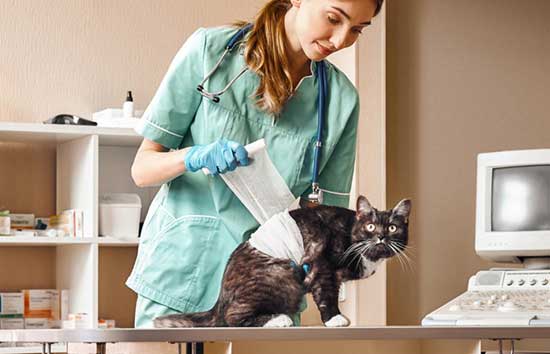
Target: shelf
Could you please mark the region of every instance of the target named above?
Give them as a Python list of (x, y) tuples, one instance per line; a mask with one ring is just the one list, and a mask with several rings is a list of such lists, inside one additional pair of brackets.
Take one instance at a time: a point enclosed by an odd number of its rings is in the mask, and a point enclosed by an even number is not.
[[(42, 353), (42, 346), (25, 346), (23, 347), (20, 346), (16, 347), (0, 347), (0, 354), (21, 354)], [(51, 346), (51, 353), (67, 353), (67, 345), (65, 344), (56, 343)]]
[(143, 138), (129, 128), (114, 128), (91, 126), (63, 125), (56, 125), (37, 123), (24, 123), (0, 122), (0, 141), (4, 141), (30, 143), (45, 143), (58, 144), (84, 137), (92, 135), (98, 135), (100, 146), (139, 146)]
[[(14, 185), (39, 185), (42, 181), (41, 174), (47, 173), (48, 180), (40, 190), (33, 188), (14, 188), (3, 202), (7, 205), (14, 205), (14, 209), (26, 210), (37, 215), (52, 215), (68, 209), (79, 209), (83, 211), (83, 238), (48, 237), (0, 236), (0, 257), (6, 255), (12, 257), (0, 265), (8, 268), (13, 261), (19, 261), (11, 254), (15, 252), (26, 258), (45, 256), (44, 261), (34, 259), (30, 262), (21, 261), (24, 267), (19, 267), (13, 276), (8, 272), (0, 277), (4, 287), (21, 288), (18, 274), (24, 274), (26, 287), (39, 288), (38, 281), (53, 289), (68, 289), (71, 293), (69, 306), (72, 313), (88, 313), (89, 317), (87, 327), (94, 328), (101, 313), (129, 326), (133, 324), (135, 296), (124, 284), (136, 256), (138, 240), (121, 240), (111, 237), (99, 237), (99, 197), (106, 193), (134, 193), (139, 195), (142, 203), (140, 221), (144, 219), (147, 210), (159, 187), (137, 188), (131, 176), (131, 167), (142, 138), (133, 129), (90, 126), (58, 125), (30, 123), (0, 122), (0, 141), (8, 143), (5, 149), (4, 164), (12, 167), (3, 173), (4, 177)], [(14, 353), (41, 352), (41, 348), (27, 348), (15, 347)], [(43, 200), (49, 204), (36, 212), (37, 204)], [(38, 272), (26, 263), (44, 265)], [(48, 278), (44, 282), (35, 272)], [(0, 347), (0, 354), (8, 352)], [(17, 342), (17, 340), (1, 340), (7, 342)], [(108, 291), (108, 296), (99, 300)], [(53, 340), (48, 342), (66, 342)]]
[(531, 326), (458, 327), (385, 326), (371, 326), (365, 327), (330, 328), (320, 327), (264, 328), (246, 328), (224, 327), (202, 328), (160, 329), (87, 329), (69, 330), (65, 329), (49, 330), (0, 330), (0, 340), (15, 342), (57, 342), (80, 343), (139, 342), (193, 342), (216, 341), (277, 341), (348, 340), (389, 340), (412, 339), (470, 339), (474, 340), (487, 339), (519, 339), (536, 338), (545, 339), (550, 336), (550, 327), (542, 326)]
[(93, 244), (96, 240), (93, 238), (80, 238), (76, 239), (72, 238), (44, 237), (29, 237), (7, 236), (0, 236), (0, 246), (55, 246), (59, 245), (86, 244)]
[(98, 238), (98, 242), (99, 246), (123, 247), (136, 247), (139, 243), (139, 239), (131, 240), (122, 240), (111, 237), (103, 237), (103, 236)]
[(69, 245), (96, 244), (100, 246), (113, 247), (136, 247), (139, 243), (139, 239), (133, 240), (122, 240), (111, 237), (85, 238), (80, 238), (76, 239), (72, 238), (42, 237), (26, 237), (4, 236), (0, 236), (0, 246), (46, 246)]

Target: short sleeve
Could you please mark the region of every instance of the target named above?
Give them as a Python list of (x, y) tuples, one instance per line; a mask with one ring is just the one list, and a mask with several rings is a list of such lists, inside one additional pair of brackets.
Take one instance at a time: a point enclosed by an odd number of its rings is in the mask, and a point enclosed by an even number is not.
[(136, 128), (136, 132), (148, 139), (172, 149), (178, 149), (195, 116), (201, 101), (201, 96), (196, 88), (202, 79), (204, 74), (203, 62), (205, 43), (206, 42), (205, 29), (200, 28), (191, 35), (177, 53), (153, 98), (144, 113), (142, 118)]
[(356, 150), (357, 127), (360, 107), (358, 97), (340, 138), (336, 144), (336, 146), (329, 158), (327, 163), (319, 176), (319, 185), (322, 191), (324, 205), (330, 205), (349, 208), (349, 195), (353, 178)]

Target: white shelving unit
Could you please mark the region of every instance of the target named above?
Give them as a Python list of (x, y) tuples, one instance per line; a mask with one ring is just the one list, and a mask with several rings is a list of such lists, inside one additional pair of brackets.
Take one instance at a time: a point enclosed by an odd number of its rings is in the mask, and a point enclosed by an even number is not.
[[(82, 312), (89, 314), (89, 328), (97, 328), (99, 303), (98, 303), (100, 247), (137, 247), (137, 240), (120, 240), (110, 237), (98, 237), (98, 201), (101, 194), (110, 192), (137, 193), (142, 201), (142, 221), (145, 216), (151, 201), (158, 188), (137, 188), (131, 179), (130, 168), (142, 138), (131, 129), (115, 128), (103, 128), (87, 126), (53, 125), (46, 125), (38, 123), (20, 123), (0, 122), (0, 143), (23, 143), (54, 146), (56, 151), (56, 195), (56, 212), (74, 208), (82, 209), (84, 214), (83, 225), (85, 237), (77, 239), (65, 238), (19, 237), (0, 237), (0, 247), (55, 247), (55, 284), (57, 289), (70, 289), (70, 311), (75, 313)], [(4, 348), (0, 348), (0, 353), (5, 352)], [(28, 348), (16, 348), (23, 351)]]
[[(42, 353), (42, 345), (34, 345), (32, 346), (18, 346), (4, 347), (0, 347), (0, 354), (25, 354)], [(67, 344), (61, 343), (56, 343), (51, 346), (51, 353), (67, 353)]]

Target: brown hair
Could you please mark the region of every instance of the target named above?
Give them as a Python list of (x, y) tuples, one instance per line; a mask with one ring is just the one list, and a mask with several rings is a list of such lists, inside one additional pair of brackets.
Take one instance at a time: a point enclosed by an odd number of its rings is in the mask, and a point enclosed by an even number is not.
[[(286, 36), (284, 22), (285, 14), (292, 6), (290, 0), (270, 0), (257, 14), (252, 28), (249, 33), (245, 47), (244, 56), (247, 66), (260, 77), (260, 83), (255, 93), (258, 107), (268, 113), (279, 114), (293, 90), (292, 78), (289, 69), (289, 63), (286, 53)], [(375, 0), (376, 4), (375, 15), (379, 14), (384, 0)], [(238, 21), (234, 26), (243, 27), (248, 22)]]

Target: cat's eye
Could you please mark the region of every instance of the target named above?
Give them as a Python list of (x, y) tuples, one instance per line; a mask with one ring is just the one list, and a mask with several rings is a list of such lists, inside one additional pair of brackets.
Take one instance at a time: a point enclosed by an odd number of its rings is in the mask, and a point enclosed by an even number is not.
[(390, 232), (394, 232), (398, 229), (397, 228), (395, 225), (390, 225), (388, 228), (388, 229)]
[(368, 224), (366, 228), (368, 230), (366, 231), (373, 232), (375, 230), (376, 226), (373, 224)]

